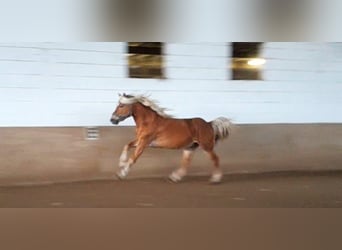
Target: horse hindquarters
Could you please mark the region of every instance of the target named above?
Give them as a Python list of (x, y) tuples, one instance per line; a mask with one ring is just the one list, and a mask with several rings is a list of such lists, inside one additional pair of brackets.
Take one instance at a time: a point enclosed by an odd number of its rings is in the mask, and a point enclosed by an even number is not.
[(232, 123), (230, 119), (224, 117), (220, 117), (210, 122), (211, 125), (214, 131), (215, 138), (215, 142), (218, 140), (222, 140), (228, 137), (231, 133)]
[(231, 124), (230, 120), (226, 118), (220, 117), (208, 123), (207, 122), (203, 123), (202, 121), (197, 120), (197, 126), (198, 132), (199, 144), (208, 155), (211, 160), (212, 160), (214, 167), (210, 180), (209, 179), (210, 183), (220, 183), (223, 175), (219, 165), (219, 158), (214, 150), (215, 142), (218, 140), (223, 139), (228, 137), (230, 133)]

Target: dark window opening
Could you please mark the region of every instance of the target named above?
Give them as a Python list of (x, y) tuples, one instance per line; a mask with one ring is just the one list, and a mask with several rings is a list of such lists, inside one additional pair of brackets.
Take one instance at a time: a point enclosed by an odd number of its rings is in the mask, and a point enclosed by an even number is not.
[(163, 61), (163, 43), (157, 42), (128, 42), (128, 55), (129, 73), (129, 77), (134, 78), (164, 78)]
[(262, 43), (258, 42), (233, 42), (232, 45), (232, 57), (231, 64), (232, 76), (232, 80), (262, 80), (262, 67), (264, 60), (260, 58), (260, 54), (261, 48)]

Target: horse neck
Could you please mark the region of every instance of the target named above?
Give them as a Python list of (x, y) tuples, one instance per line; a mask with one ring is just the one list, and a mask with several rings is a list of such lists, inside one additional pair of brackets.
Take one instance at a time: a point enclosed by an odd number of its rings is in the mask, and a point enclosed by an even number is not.
[(144, 124), (145, 125), (150, 123), (154, 121), (159, 117), (156, 113), (156, 112), (152, 110), (148, 107), (146, 107), (143, 105), (139, 103), (137, 103), (133, 105), (133, 110), (132, 115), (134, 119), (136, 124), (138, 127)]

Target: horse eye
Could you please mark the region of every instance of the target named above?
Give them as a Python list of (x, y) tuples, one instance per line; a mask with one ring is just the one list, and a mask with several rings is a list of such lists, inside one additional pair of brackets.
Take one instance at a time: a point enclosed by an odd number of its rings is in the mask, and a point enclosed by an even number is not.
[(120, 108), (124, 107), (124, 105), (120, 104), (119, 107)]

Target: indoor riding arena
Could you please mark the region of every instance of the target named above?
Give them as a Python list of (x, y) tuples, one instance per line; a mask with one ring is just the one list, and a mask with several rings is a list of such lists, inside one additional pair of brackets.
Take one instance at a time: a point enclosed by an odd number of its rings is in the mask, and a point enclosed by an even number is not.
[[(340, 110), (342, 99), (342, 43), (289, 42), (179, 43), (146, 42), (76, 43), (38, 43), (0, 43), (0, 99), (1, 105), (0, 128), (0, 207), (123, 207), (127, 208), (182, 207), (296, 208), (303, 207), (342, 207), (342, 114)], [(201, 147), (196, 150), (186, 176), (176, 183), (169, 180), (170, 174), (181, 166), (184, 148), (174, 149), (153, 147), (153, 143), (148, 144), (140, 156), (130, 168), (129, 174), (123, 179), (117, 178), (124, 147), (135, 138), (136, 129), (134, 117), (129, 117), (115, 126), (110, 120), (122, 93), (130, 95), (145, 95), (154, 100), (160, 108), (166, 108), (166, 113), (175, 118), (201, 118), (208, 122), (220, 117), (227, 117), (232, 123), (228, 138), (217, 141), (214, 149), (219, 159), (220, 168), (223, 174), (221, 182), (213, 184), (209, 180), (214, 167), (211, 160)], [(133, 155), (136, 149), (132, 148), (129, 153)]]

